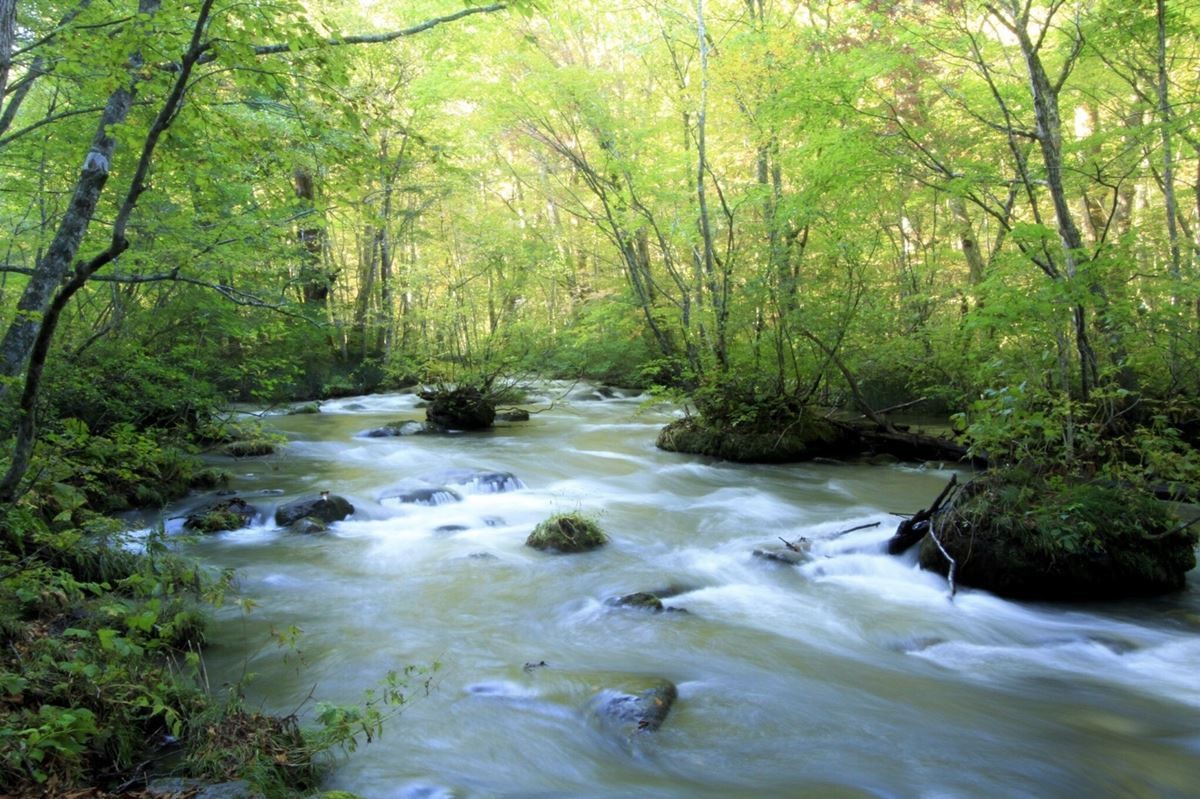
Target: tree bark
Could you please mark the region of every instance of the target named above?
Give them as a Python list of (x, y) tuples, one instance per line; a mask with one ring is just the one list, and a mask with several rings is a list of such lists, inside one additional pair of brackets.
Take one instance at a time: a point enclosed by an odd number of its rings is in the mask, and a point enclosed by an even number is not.
[(16, 0), (0, 0), (0, 108), (7, 88), (11, 69), (15, 38), (15, 20)]
[(1163, 165), (1163, 186), (1170, 255), (1169, 270), (1171, 278), (1175, 282), (1174, 303), (1180, 303), (1181, 251), (1176, 215), (1178, 207), (1175, 191), (1174, 162), (1173, 146), (1171, 137), (1172, 109), (1169, 98), (1169, 83), (1167, 69), (1166, 0), (1156, 0), (1157, 64), (1157, 94)]
[[(110, 129), (126, 120), (135, 95), (138, 78), (134, 77), (128, 86), (117, 89), (108, 99), (75, 185), (71, 202), (45, 254), (40, 260), (18, 303), (16, 314), (0, 343), (0, 379), (16, 377), (24, 369), (54, 291), (62, 283), (73, 263), (94, 216), (100, 197), (107, 182), (116, 145)], [(161, 0), (139, 0), (139, 13), (153, 16), (161, 5)], [(130, 58), (131, 71), (135, 74), (141, 63), (140, 53), (133, 53)], [(0, 381), (0, 398), (7, 392), (6, 383)]]

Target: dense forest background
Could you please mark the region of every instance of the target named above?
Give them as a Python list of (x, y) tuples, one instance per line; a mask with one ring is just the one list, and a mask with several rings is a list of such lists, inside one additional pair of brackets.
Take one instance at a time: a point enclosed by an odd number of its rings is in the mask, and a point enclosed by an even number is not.
[[(1185, 403), (1198, 394), (1196, 266), (1200, 257), (1200, 137), (1193, 131), (1200, 80), (1196, 6), (1169, 2), (656, 2), (493, 5), (345, 3), (204, 4), (5, 2), (0, 20), (0, 147), (5, 379), (18, 380), (52, 294), (80, 267), (96, 268), (65, 307), (46, 362), (55, 412), (100, 428), (143, 408), (138, 424), (160, 424), (213, 397), (266, 400), (372, 390), (415, 380), (468, 380), (503, 372), (579, 375), (637, 385), (740, 387), (744, 394), (885, 405), (928, 396), (931, 410), (1007, 416), (1071, 447), (1072, 426), (1146, 402)], [(1140, 416), (1191, 418), (1162, 405)], [(405, 24), (456, 17), (410, 35)], [(103, 161), (103, 182), (87, 177)]]

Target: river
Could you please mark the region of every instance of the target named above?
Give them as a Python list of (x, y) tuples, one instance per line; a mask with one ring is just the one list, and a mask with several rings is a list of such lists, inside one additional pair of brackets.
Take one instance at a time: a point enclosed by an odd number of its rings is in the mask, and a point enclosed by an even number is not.
[[(203, 538), (187, 547), (207, 565), (237, 569), (239, 591), (257, 604), (249, 614), (231, 604), (217, 618), (204, 661), (213, 689), (245, 678), (249, 701), (273, 712), (312, 714), (316, 700), (353, 704), (391, 670), (439, 665), (427, 692), (417, 680), (402, 714), (388, 722), (382, 737), (339, 761), (327, 784), (371, 799), (457, 797), (1191, 797), (1200, 795), (1200, 598), (1195, 572), (1183, 594), (1161, 599), (1093, 605), (1018, 604), (966, 589), (951, 600), (944, 580), (881, 552), (900, 511), (914, 512), (935, 497), (953, 472), (936, 466), (807, 464), (756, 467), (657, 451), (653, 440), (671, 412), (642, 408), (642, 397), (593, 399), (580, 388), (526, 422), (475, 434), (364, 439), (360, 432), (394, 420), (424, 418), (412, 393), (326, 401), (320, 414), (269, 417), (266, 424), (290, 439), (275, 457), (229, 461), (235, 490), (265, 511), (254, 527)], [(595, 711), (598, 696), (640, 689), (657, 677), (675, 682), (680, 697), (660, 730), (628, 735), (605, 724)], [(458, 486), (463, 501), (431, 506), (380, 503), (389, 488), (452, 469), (512, 472), (525, 487), (498, 493)], [(548, 555), (522, 546), (533, 525), (552, 514), (579, 510), (595, 517), (612, 538), (606, 548), (578, 555)], [(322, 536), (281, 532), (268, 520), (275, 504), (325, 489), (350, 498), (357, 512)], [(612, 606), (614, 596), (673, 587), (664, 614)], [(762, 560), (752, 550), (780, 548), (779, 538), (809, 541), (811, 559), (797, 566)], [(528, 408), (545, 408), (566, 386), (552, 384)], [(300, 632), (294, 646), (280, 645), (289, 630)]]

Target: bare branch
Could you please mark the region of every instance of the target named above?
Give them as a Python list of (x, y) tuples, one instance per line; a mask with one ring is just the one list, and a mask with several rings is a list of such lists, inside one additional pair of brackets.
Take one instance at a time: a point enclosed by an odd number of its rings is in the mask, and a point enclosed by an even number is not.
[[(443, 24), (455, 21), (472, 15), (492, 13), (508, 8), (506, 3), (495, 3), (487, 6), (469, 7), (448, 15), (432, 18), (411, 27), (385, 33), (357, 35), (326, 39), (320, 43), (324, 46), (338, 46), (360, 44), (383, 43), (410, 36), (426, 31)], [(292, 52), (309, 48), (286, 43), (269, 45), (261, 45), (254, 47), (254, 52), (257, 56)]]

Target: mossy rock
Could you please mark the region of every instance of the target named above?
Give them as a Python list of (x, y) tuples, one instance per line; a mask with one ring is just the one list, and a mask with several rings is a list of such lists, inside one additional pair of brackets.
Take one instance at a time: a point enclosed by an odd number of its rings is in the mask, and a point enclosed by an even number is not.
[(714, 456), (732, 461), (750, 463), (778, 463), (810, 460), (820, 456), (842, 454), (847, 446), (846, 434), (832, 423), (806, 413), (789, 420), (782, 420), (767, 429), (760, 427), (716, 426), (697, 418), (684, 418), (671, 422), (659, 434), (655, 445), (666, 451)]
[(256, 508), (238, 496), (215, 503), (188, 515), (184, 523), (184, 527), (195, 532), (210, 533), (239, 529), (248, 526), (258, 513)]
[(281, 527), (287, 527), (298, 521), (307, 517), (329, 524), (343, 520), (354, 513), (354, 506), (342, 496), (323, 494), (322, 496), (299, 499), (277, 507), (275, 515), (275, 523)]
[(660, 597), (650, 592), (637, 592), (608, 600), (609, 605), (647, 610), (654, 613), (660, 613), (664, 611), (665, 607)]
[(189, 483), (191, 488), (203, 490), (210, 490), (227, 486), (233, 475), (227, 470), (214, 467), (206, 467), (194, 473), (190, 478)]
[(276, 450), (276, 444), (268, 439), (248, 439), (231, 442), (223, 447), (223, 452), (228, 455), (239, 458), (246, 457), (255, 457), (273, 454)]
[(475, 387), (458, 387), (458, 388), (422, 393), (422, 397), (430, 402), (426, 409), (426, 416), (429, 423), (442, 430), (483, 430), (491, 428), (496, 416), (495, 400), (489, 395)]
[[(989, 474), (968, 484), (937, 519), (935, 529), (938, 540), (956, 562), (955, 581), (1011, 598), (1090, 600), (1155, 595), (1181, 590), (1185, 585), (1185, 574), (1196, 566), (1196, 535), (1182, 529), (1164, 504), (1133, 488), (1060, 478), (1047, 480), (1012, 471)], [(920, 566), (947, 575), (950, 564), (928, 535), (921, 544)]]
[(607, 543), (608, 538), (595, 522), (577, 513), (556, 515), (538, 524), (528, 537), (525, 544), (534, 549), (564, 553), (577, 553), (595, 549)]
[(320, 407), (318, 402), (310, 402), (291, 407), (287, 410), (286, 415), (301, 415), (316, 414), (320, 413)]

